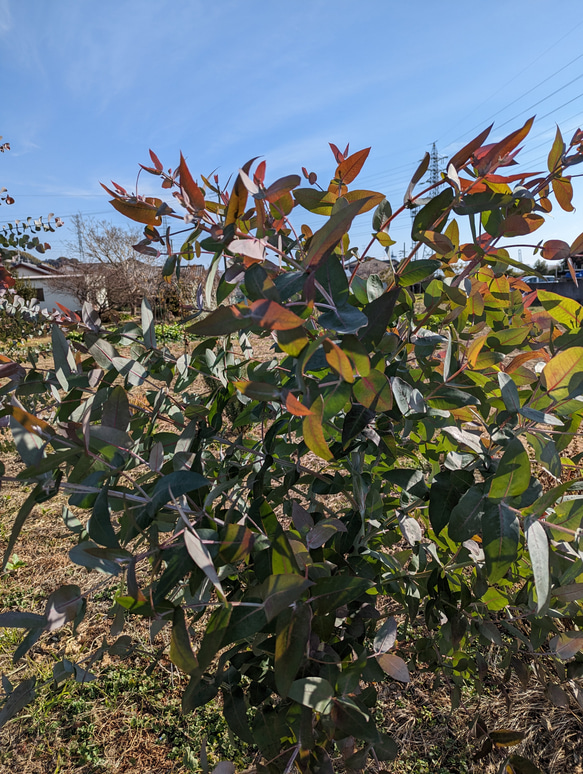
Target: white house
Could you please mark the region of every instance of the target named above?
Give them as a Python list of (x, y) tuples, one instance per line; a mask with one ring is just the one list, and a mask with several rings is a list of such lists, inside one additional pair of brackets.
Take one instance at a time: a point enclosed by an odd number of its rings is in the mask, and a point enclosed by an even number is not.
[(60, 291), (55, 281), (61, 273), (58, 269), (46, 264), (29, 262), (22, 256), (11, 261), (9, 265), (9, 270), (13, 277), (29, 284), (33, 291), (42, 309), (46, 309), (50, 312), (58, 308), (57, 303), (73, 311), (79, 309), (81, 305), (79, 299), (67, 291)]

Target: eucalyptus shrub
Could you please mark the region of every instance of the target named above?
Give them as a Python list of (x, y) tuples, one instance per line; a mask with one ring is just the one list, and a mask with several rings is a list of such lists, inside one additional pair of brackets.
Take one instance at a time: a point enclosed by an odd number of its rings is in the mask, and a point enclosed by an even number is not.
[[(143, 301), (141, 327), (132, 322), (107, 332), (89, 307), (52, 325), (54, 371), (15, 376), (1, 388), (15, 443), (26, 468), (17, 480), (34, 487), (19, 512), (4, 558), (9, 560), (24, 522), (38, 503), (66, 491), (65, 522), (78, 537), (69, 558), (91, 572), (86, 587), (63, 586), (50, 595), (44, 615), (13, 611), (0, 615), (0, 624), (28, 630), (14, 657), (19, 660), (43, 633), (83, 619), (92, 590), (113, 577), (124, 586), (115, 599), (111, 635), (94, 657), (125, 648), (124, 622), (132, 615), (150, 619), (153, 641), (165, 627), (171, 630), (170, 659), (189, 678), (182, 702), (186, 713), (219, 697), (232, 733), (261, 752), (260, 772), (331, 771), (339, 749), (349, 770), (396, 757), (397, 745), (375, 722), (378, 686), (388, 680), (408, 683), (411, 673), (429, 673), (449, 687), (455, 707), (465, 685), (481, 690), (492, 661), (525, 680), (545, 655), (563, 680), (583, 674), (583, 554), (579, 459), (564, 457), (583, 417), (583, 309), (576, 301), (529, 287), (506, 270), (525, 267), (508, 255), (512, 237), (534, 244), (545, 261), (568, 260), (583, 252), (583, 234), (573, 244), (529, 238), (555, 204), (572, 211), (569, 167), (583, 160), (583, 134), (578, 131), (567, 146), (558, 130), (548, 158), (548, 173), (507, 172), (533, 120), (503, 139), (487, 146), (488, 128), (452, 157), (441, 181), (416, 192), (430, 162), (427, 154), (397, 208), (380, 193), (352, 187), (369, 153), (332, 150), (338, 168), (325, 190), (308, 170), (266, 183), (266, 162), (245, 164), (230, 191), (203, 177), (199, 186), (183, 160), (168, 173), (153, 152), (148, 170), (175, 196), (173, 204), (109, 188), (114, 208), (146, 226), (140, 252), (166, 255), (163, 275), (179, 274), (181, 264), (205, 253), (212, 256), (206, 291), (186, 329), (195, 344), (177, 358), (158, 344), (150, 304)], [(392, 224), (413, 207), (413, 249), (392, 272), (362, 280), (357, 272), (375, 243), (390, 250)], [(525, 729), (484, 729), (482, 754), (520, 742)], [(4, 723), (35, 695), (29, 679), (10, 691), (0, 717)], [(349, 226), (363, 212), (373, 219), (370, 243), (362, 251), (350, 243)], [(20, 404), (30, 390), (51, 393), (54, 408), (36, 417)], [(55, 667), (54, 682), (89, 675), (79, 664), (61, 660)], [(174, 250), (169, 233), (159, 232), (162, 215), (180, 220), (181, 248)], [(515, 773), (538, 770), (517, 754), (502, 763)], [(323, 216), (321, 229), (301, 225), (301, 209)], [(258, 337), (271, 345), (270, 357), (256, 358)], [(83, 331), (83, 342), (67, 339), (68, 330)], [(223, 258), (229, 266), (212, 291)], [(567, 464), (571, 481), (559, 483)]]

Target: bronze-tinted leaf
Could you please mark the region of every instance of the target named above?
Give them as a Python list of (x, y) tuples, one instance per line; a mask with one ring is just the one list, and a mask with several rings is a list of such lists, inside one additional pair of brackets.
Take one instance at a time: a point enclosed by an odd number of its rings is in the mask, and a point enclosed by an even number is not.
[(356, 382), (353, 388), (354, 397), (361, 405), (379, 412), (389, 411), (392, 407), (393, 403), (393, 397), (389, 381), (385, 374), (375, 369), (371, 369), (368, 375), (362, 378)]
[(203, 193), (198, 184), (194, 181), (183, 156), (181, 152), (180, 157), (179, 171), (181, 188), (186, 195), (190, 204), (195, 211), (205, 210), (205, 201)]
[[(158, 206), (135, 200), (132, 201), (116, 198), (110, 200), (110, 204), (119, 212), (126, 217), (132, 220), (151, 226), (160, 226), (162, 223), (162, 218), (157, 214)], [(158, 200), (162, 204), (161, 200)]]
[(503, 747), (514, 746), (520, 743), (525, 738), (525, 732), (508, 729), (498, 729), (490, 732), (489, 734), (491, 741), (498, 747)]
[(354, 379), (353, 371), (351, 363), (348, 357), (339, 346), (326, 337), (323, 342), (323, 347), (325, 352), (325, 356), (328, 363), (337, 373), (339, 373), (346, 382), (353, 383)]
[(292, 415), (297, 416), (308, 416), (312, 414), (312, 410), (304, 406), (291, 392), (287, 394), (285, 400), (285, 404), (286, 408)]
[(570, 178), (562, 177), (552, 179), (552, 188), (558, 203), (563, 210), (567, 212), (571, 212), (575, 210), (572, 204), (573, 190)]
[(261, 299), (254, 302), (250, 305), (251, 315), (251, 320), (258, 323), (262, 328), (279, 331), (295, 329), (302, 325), (303, 320), (290, 310), (275, 301)]
[(361, 170), (370, 152), (370, 147), (357, 152), (340, 162), (336, 171), (336, 178), (342, 181), (343, 184), (348, 184), (354, 180)]
[(282, 195), (291, 191), (299, 185), (302, 179), (297, 175), (293, 174), (281, 178), (271, 184), (265, 192), (265, 199), (270, 202), (276, 202)]
[(323, 406), (322, 396), (318, 396), (311, 406), (311, 414), (303, 419), (303, 433), (305, 442), (309, 449), (322, 459), (327, 460), (331, 460), (333, 456), (326, 442), (322, 426)]
[(462, 168), (472, 156), (475, 151), (482, 146), (484, 142), (487, 138), (494, 124), (492, 124), (484, 130), (475, 138), (466, 145), (451, 158), (447, 166), (452, 165), (457, 170)]
[(514, 131), (502, 140), (494, 144), (484, 156), (479, 160), (478, 167), (479, 174), (482, 175), (494, 170), (506, 161), (511, 153), (528, 134), (534, 121), (534, 115), (519, 129)]
[(552, 174), (558, 166), (565, 151), (565, 145), (559, 127), (557, 126), (556, 134), (554, 142), (548, 157), (548, 169)]
[(381, 668), (394, 679), (400, 682), (407, 683), (410, 681), (410, 675), (407, 665), (403, 659), (391, 653), (384, 653), (376, 657), (377, 661)]
[(559, 260), (561, 261), (569, 257), (571, 250), (569, 244), (561, 240), (549, 240), (544, 243), (541, 252), (542, 259), (551, 261), (555, 260)]

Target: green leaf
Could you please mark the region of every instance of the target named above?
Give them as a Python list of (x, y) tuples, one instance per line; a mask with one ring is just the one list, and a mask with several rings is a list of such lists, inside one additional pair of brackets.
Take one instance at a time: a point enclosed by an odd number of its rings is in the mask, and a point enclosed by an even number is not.
[[(455, 471), (445, 470), (435, 476), (430, 489), (429, 508), (429, 518), (434, 531), (438, 535), (444, 527), (448, 525), (454, 509), (458, 506), (461, 497), (472, 484), (474, 479), (472, 472), (463, 470)], [(453, 540), (459, 540), (457, 531), (448, 530)]]
[(437, 231), (441, 231), (445, 226), (452, 202), (454, 198), (452, 189), (448, 187), (432, 198), (419, 210), (415, 216), (412, 227), (411, 236), (414, 241), (419, 241), (427, 230)]
[(117, 575), (131, 557), (130, 553), (122, 549), (102, 548), (90, 541), (84, 541), (73, 547), (69, 552), (69, 556), (72, 562), (89, 569), (96, 569), (106, 574), (113, 575)]
[(334, 696), (334, 690), (331, 684), (324, 678), (312, 676), (300, 679), (293, 682), (290, 687), (288, 693), (289, 698), (320, 713), (328, 714), (331, 710), (332, 706), (332, 699)]
[(311, 188), (301, 188), (295, 190), (293, 194), (296, 201), (305, 209), (313, 213), (327, 216), (331, 215), (333, 206), (337, 198), (336, 194), (326, 191), (321, 191)]
[(312, 596), (319, 614), (325, 614), (334, 610), (356, 599), (362, 595), (374, 584), (369, 579), (350, 576), (335, 575), (337, 576), (319, 578), (312, 589)]
[(148, 300), (144, 298), (141, 305), (141, 317), (143, 334), (145, 347), (148, 349), (155, 349), (157, 346), (155, 328), (154, 316)]
[(223, 589), (209, 551), (196, 531), (187, 528), (184, 532), (184, 542), (189, 555), (195, 563), (205, 574), (213, 584), (221, 596), (224, 596)]
[(204, 633), (197, 656), (199, 666), (202, 671), (206, 670), (216, 657), (223, 646), (223, 642), (226, 640), (233, 609), (231, 605), (225, 605), (218, 608), (211, 614)]
[(152, 495), (152, 499), (148, 506), (151, 513), (154, 513), (167, 503), (188, 493), (202, 488), (208, 485), (208, 480), (198, 473), (191, 471), (183, 470), (185, 471), (175, 471), (157, 480)]
[(100, 490), (95, 501), (90, 519), (87, 526), (89, 537), (98, 544), (110, 548), (119, 548), (119, 542), (116, 534), (111, 522), (111, 514), (109, 506), (109, 491), (107, 486)]
[(275, 618), (284, 610), (291, 605), (299, 600), (302, 595), (309, 587), (313, 585), (311, 581), (297, 574), (276, 574), (268, 577), (261, 586), (261, 591), (264, 601), (264, 607), (267, 621), (269, 622)]
[(488, 579), (493, 584), (503, 578), (510, 566), (516, 561), (518, 548), (520, 530), (517, 515), (505, 502), (501, 502), (496, 505), (487, 508), (482, 516), (482, 530), (483, 548), (485, 556)]
[(42, 490), (40, 485), (38, 485), (28, 496), (20, 508), (13, 524), (7, 546), (2, 561), (2, 570), (6, 567), (23, 526), (26, 520), (32, 511), (37, 501), (37, 497), (41, 494)]
[(575, 532), (580, 529), (583, 522), (583, 498), (576, 498), (574, 499), (568, 499), (554, 506), (554, 512), (548, 514), (546, 518), (545, 522), (550, 528), (551, 534), (554, 540), (571, 542), (575, 539), (575, 535), (557, 529), (553, 530), (553, 524)]
[(237, 307), (225, 306), (221, 306), (211, 312), (203, 319), (188, 327), (186, 331), (191, 334), (198, 336), (220, 336), (225, 335), (239, 331), (247, 330), (252, 324), (252, 320), (248, 317), (243, 316), (242, 312)]
[(526, 526), (526, 537), (528, 549), (532, 565), (537, 595), (537, 612), (539, 615), (549, 602), (550, 588), (549, 545), (548, 538), (545, 530), (541, 523), (536, 519), (529, 519)]
[(545, 436), (541, 437), (532, 433), (527, 433), (526, 436), (535, 453), (535, 457), (538, 463), (544, 467), (553, 477), (560, 478), (562, 471), (562, 466), (561, 459), (554, 442)]
[(412, 260), (402, 271), (397, 271), (398, 281), (400, 286), (405, 287), (420, 283), (436, 271), (441, 268), (441, 261), (433, 259)]
[(465, 492), (456, 506), (452, 509), (449, 521), (448, 529), (448, 533), (451, 539), (459, 543), (462, 543), (470, 539), (481, 531), (482, 519), (486, 506), (486, 499), (484, 489), (482, 485), (478, 485), (472, 487)]
[(354, 202), (348, 203), (332, 215), (322, 228), (315, 232), (311, 239), (305, 262), (306, 267), (316, 267), (324, 260), (326, 255), (338, 244), (351, 225), (353, 220), (362, 210), (368, 201), (367, 197)]
[(19, 628), (28, 629), (39, 628), (44, 629), (47, 624), (47, 620), (46, 616), (27, 612), (15, 611), (0, 613), (0, 627), (11, 628)]
[(16, 449), (22, 460), (27, 467), (33, 467), (43, 459), (46, 442), (36, 433), (32, 432), (24, 426), (11, 415), (9, 420), (11, 432)]
[(103, 405), (101, 421), (102, 426), (110, 427), (124, 432), (127, 430), (131, 417), (128, 396), (121, 385), (114, 387), (107, 399)]
[(379, 735), (376, 726), (369, 713), (359, 706), (349, 698), (342, 699), (334, 699), (331, 712), (333, 725), (345, 734), (356, 738), (360, 740), (375, 741)]
[(525, 418), (540, 424), (546, 424), (554, 426), (563, 426), (564, 422), (557, 417), (547, 413), (526, 406), (519, 409), (518, 413), (525, 417)]
[(186, 626), (184, 612), (182, 608), (179, 607), (175, 609), (173, 616), (172, 631), (169, 655), (171, 661), (182, 671), (190, 675), (197, 669), (198, 665), (197, 661), (193, 653), (188, 632)]
[(32, 677), (21, 682), (10, 694), (0, 712), (0, 728), (2, 727), (17, 714), (17, 713), (34, 699), (36, 695), (35, 687), (36, 683), (36, 677)]
[(545, 290), (539, 289), (537, 292), (538, 299), (549, 315), (557, 322), (572, 330), (580, 329), (583, 324), (583, 306), (573, 299)]
[(375, 232), (377, 232), (381, 230), (386, 222), (392, 215), (392, 208), (389, 201), (385, 198), (384, 198), (377, 207), (374, 213), (372, 221), (372, 227)]
[(391, 410), (393, 403), (393, 396), (390, 383), (385, 374), (375, 369), (371, 369), (367, 377), (363, 377), (356, 382), (353, 387), (353, 393), (356, 400), (362, 405), (368, 409), (380, 413)]
[(320, 548), (339, 532), (346, 532), (347, 530), (343, 522), (335, 518), (329, 518), (319, 521), (306, 535), (306, 542), (308, 549)]
[(247, 719), (247, 708), (243, 691), (240, 687), (236, 686), (229, 690), (223, 689), (223, 713), (229, 727), (237, 737), (249, 744), (254, 744), (254, 738)]
[(342, 443), (345, 450), (352, 440), (368, 426), (375, 416), (374, 411), (359, 404), (354, 404), (345, 416), (342, 428)]
[(517, 413), (520, 408), (520, 400), (517, 387), (511, 376), (504, 372), (500, 371), (498, 374), (498, 380), (500, 387), (503, 401), (506, 408), (510, 413)]
[(283, 698), (287, 697), (290, 687), (307, 655), (307, 647), (311, 630), (311, 610), (309, 605), (299, 603), (277, 618), (274, 675), (277, 689)]
[(528, 455), (522, 444), (517, 438), (513, 438), (508, 444), (499, 464), (495, 475), (492, 480), (488, 496), (493, 499), (501, 499), (521, 495), (528, 488), (531, 473)]
[(47, 622), (47, 632), (55, 631), (76, 618), (83, 607), (84, 601), (82, 597), (80, 588), (76, 585), (64, 585), (53, 592), (48, 598), (45, 611), (45, 615)]
[(391, 649), (395, 643), (397, 634), (397, 622), (392, 616), (387, 619), (378, 630), (375, 635), (373, 646), (376, 653), (385, 653)]
[(62, 389), (69, 390), (68, 378), (77, 371), (75, 360), (70, 344), (60, 328), (56, 323), (51, 326), (52, 349), (56, 375), (58, 381)]
[(347, 303), (338, 304), (335, 310), (327, 311), (321, 315), (318, 320), (321, 327), (327, 330), (332, 330), (339, 333), (348, 334), (354, 333), (368, 324), (368, 319), (365, 314), (355, 307)]

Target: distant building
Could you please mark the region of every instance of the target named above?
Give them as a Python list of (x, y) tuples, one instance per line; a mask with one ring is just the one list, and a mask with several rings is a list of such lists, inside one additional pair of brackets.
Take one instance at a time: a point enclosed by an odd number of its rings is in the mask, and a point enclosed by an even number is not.
[[(6, 267), (14, 278), (29, 285), (42, 309), (46, 309), (50, 312), (58, 308), (57, 303), (72, 310), (78, 309), (80, 305), (78, 298), (69, 292), (59, 289), (57, 283), (61, 271), (53, 266), (42, 262), (34, 262), (21, 255), (17, 255), (7, 262)], [(80, 272), (79, 277), (84, 276)]]

